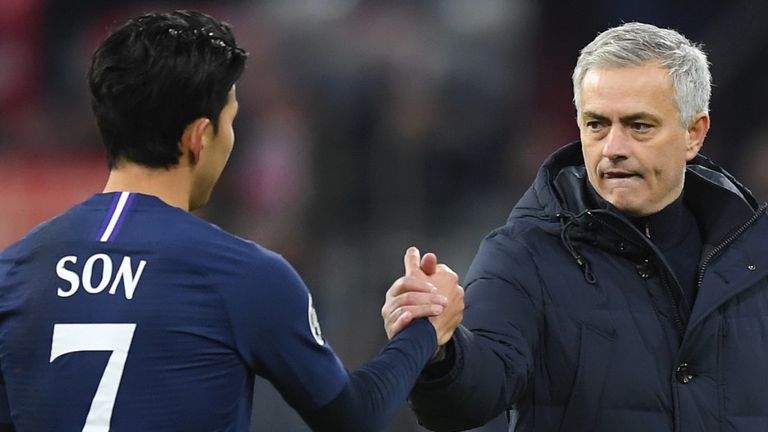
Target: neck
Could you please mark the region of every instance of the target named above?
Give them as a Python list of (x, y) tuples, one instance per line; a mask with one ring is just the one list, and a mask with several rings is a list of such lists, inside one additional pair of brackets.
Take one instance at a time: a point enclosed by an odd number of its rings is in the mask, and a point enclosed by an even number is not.
[[(658, 246), (674, 244), (688, 234), (689, 230), (696, 225), (696, 221), (692, 213), (687, 208), (684, 203), (684, 198), (682, 193), (677, 199), (659, 211), (650, 215), (641, 217), (627, 217), (635, 226), (636, 228)], [(601, 197), (587, 181), (587, 196), (590, 204), (598, 208), (602, 208), (607, 209), (614, 207)]]
[(191, 176), (188, 170), (181, 166), (176, 166), (169, 168), (151, 168), (128, 162), (122, 162), (111, 170), (107, 182), (103, 191), (104, 193), (124, 191), (154, 196), (160, 199), (169, 205), (188, 211), (191, 193)]
[(695, 225), (695, 220), (690, 212), (685, 206), (683, 202), (683, 197), (681, 196), (660, 211), (647, 216), (635, 218), (629, 218), (641, 232), (642, 232), (656, 244), (660, 246), (675, 244), (686, 236), (692, 226)]

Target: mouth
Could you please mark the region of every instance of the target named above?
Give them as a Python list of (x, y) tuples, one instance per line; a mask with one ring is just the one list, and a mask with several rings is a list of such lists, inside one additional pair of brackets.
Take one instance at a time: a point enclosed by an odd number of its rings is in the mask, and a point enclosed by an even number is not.
[(601, 177), (608, 180), (617, 179), (626, 179), (635, 177), (639, 177), (639, 175), (633, 172), (620, 170), (609, 170), (601, 173)]

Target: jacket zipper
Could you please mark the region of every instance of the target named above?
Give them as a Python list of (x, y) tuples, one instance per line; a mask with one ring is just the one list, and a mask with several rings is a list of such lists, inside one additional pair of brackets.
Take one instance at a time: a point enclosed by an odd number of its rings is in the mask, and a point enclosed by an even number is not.
[[(672, 304), (673, 318), (673, 323), (680, 339), (681, 342), (685, 333), (685, 327), (680, 310), (680, 304), (677, 297), (669, 285), (667, 271), (665, 267), (663, 275), (660, 275), (664, 288)], [(624, 233), (622, 229), (613, 226), (606, 221), (602, 220), (597, 217), (593, 218), (607, 228), (611, 229), (616, 234), (628, 241), (635, 243), (637, 242)], [(645, 233), (640, 232), (641, 236), (647, 236), (645, 247), (650, 243), (651, 247), (649, 248), (653, 251), (653, 245), (650, 241), (650, 232)], [(616, 216), (608, 212), (599, 212), (610, 216), (616, 219)], [(597, 212), (587, 211), (588, 215), (593, 216)], [(646, 231), (649, 231), (647, 224), (646, 226)], [(623, 221), (619, 221), (624, 225), (625, 225)], [(653, 255), (659, 255), (654, 252)]]
[(730, 235), (721, 243), (710, 252), (702, 261), (699, 268), (697, 283), (697, 292), (699, 291), (703, 282), (704, 275), (707, 267), (716, 256), (728, 245), (740, 236), (766, 212), (766, 208), (768, 208), (768, 204), (763, 204), (754, 215)]
[(661, 276), (663, 283), (665, 289), (672, 302), (673, 310), (673, 319), (676, 329), (678, 333), (679, 341), (682, 342), (685, 334), (685, 325), (682, 318), (682, 314), (680, 311), (680, 304), (671, 287), (669, 283), (667, 271)]

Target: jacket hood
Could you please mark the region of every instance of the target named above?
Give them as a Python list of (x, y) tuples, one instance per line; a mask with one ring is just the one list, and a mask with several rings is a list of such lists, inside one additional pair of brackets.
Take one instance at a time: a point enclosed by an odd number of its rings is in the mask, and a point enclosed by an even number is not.
[[(563, 244), (584, 272), (585, 279), (590, 283), (595, 283), (596, 279), (590, 269), (589, 261), (581, 254), (579, 243), (587, 243), (603, 249), (615, 249), (618, 243), (622, 254), (641, 261), (655, 248), (632, 223), (631, 221), (608, 202), (603, 201), (600, 208), (594, 207), (579, 140), (560, 148), (547, 158), (539, 170), (533, 183), (514, 207), (508, 219), (507, 224), (525, 220), (533, 223), (541, 230), (560, 237)], [(703, 235), (705, 243), (703, 252), (709, 251), (737, 228), (755, 215), (758, 210), (757, 202), (749, 190), (722, 168), (704, 156), (698, 155), (688, 163), (685, 176), (684, 201), (695, 216)]]
[[(509, 221), (520, 218), (533, 217), (540, 219), (555, 219), (566, 214), (578, 214), (592, 209), (588, 199), (587, 178), (580, 141), (574, 141), (557, 150), (546, 159), (540, 168), (533, 183), (514, 207), (509, 216)], [(686, 201), (689, 205), (697, 200), (688, 198), (715, 191), (717, 196), (724, 200), (730, 200), (732, 205), (739, 208), (742, 215), (739, 221), (748, 217), (758, 209), (758, 204), (751, 192), (724, 169), (703, 155), (698, 155), (688, 163), (686, 173)], [(707, 210), (712, 210), (711, 195), (705, 202), (710, 203)], [(619, 212), (607, 204), (612, 211)]]

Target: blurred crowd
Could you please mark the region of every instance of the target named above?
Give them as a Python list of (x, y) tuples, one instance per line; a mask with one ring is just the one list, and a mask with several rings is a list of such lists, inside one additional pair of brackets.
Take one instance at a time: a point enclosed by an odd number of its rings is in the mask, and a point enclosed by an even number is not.
[[(402, 273), (401, 255), (410, 244), (435, 252), (461, 275), (467, 268), (483, 235), (502, 222), (549, 152), (578, 137), (569, 78), (579, 50), (600, 31), (626, 21), (642, 21), (676, 29), (704, 45), (710, 57), (715, 86), (711, 106), (712, 128), (703, 151), (746, 182), (760, 200), (768, 200), (768, 112), (763, 108), (768, 95), (768, 4), (761, 0), (636, 1), (474, 0), (261, 0), (191, 1), (0, 0), (0, 249), (5, 248), (31, 227), (100, 190), (107, 176), (106, 163), (90, 107), (85, 77), (91, 52), (111, 27), (140, 12), (182, 8), (203, 10), (232, 24), (239, 44), (250, 52), (248, 68), (236, 87), (240, 103), (235, 150), (211, 202), (199, 216), (281, 253), (301, 272), (314, 295), (325, 334), (344, 361), (354, 368), (375, 353), (385, 339), (379, 312), (388, 285)], [(306, 430), (267, 384), (260, 382), (256, 389), (254, 431)], [(405, 408), (390, 430), (404, 432), (421, 430)], [(506, 430), (492, 424), (482, 430)]]

